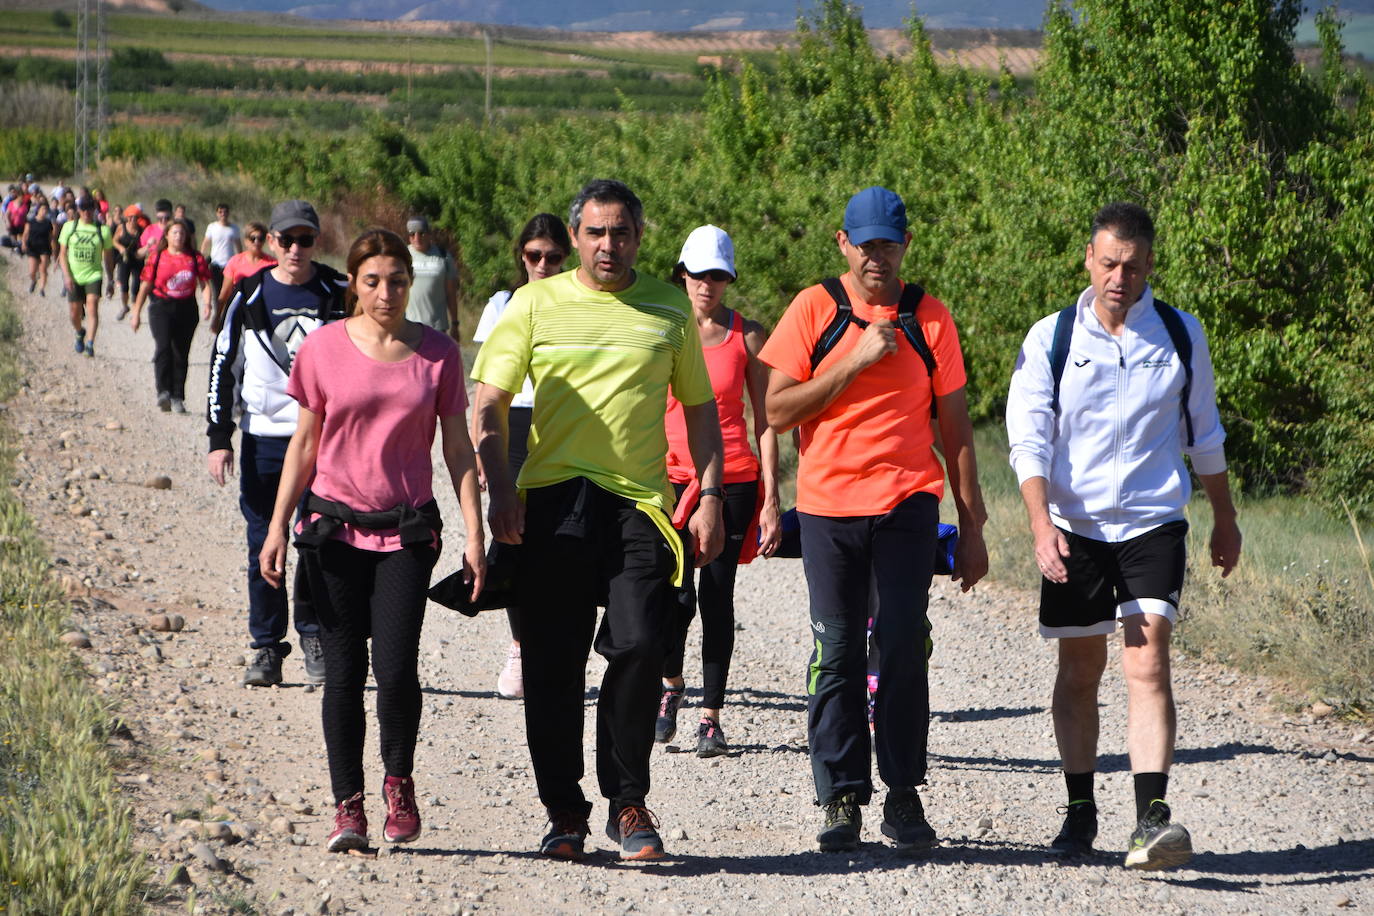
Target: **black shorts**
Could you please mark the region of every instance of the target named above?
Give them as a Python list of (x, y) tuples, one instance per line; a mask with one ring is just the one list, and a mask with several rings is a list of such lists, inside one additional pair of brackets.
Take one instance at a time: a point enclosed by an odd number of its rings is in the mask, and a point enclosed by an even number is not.
[(38, 258), (51, 255), (51, 248), (49, 244), (36, 244), (30, 243), (26, 249), (26, 253), (29, 257)]
[(1127, 541), (1112, 543), (1099, 541), (1061, 530), (1069, 542), (1070, 556), (1063, 560), (1068, 571), (1068, 582), (1060, 584), (1042, 578), (1039, 616), (1041, 637), (1064, 638), (1111, 634), (1121, 617), (1144, 613), (1160, 615), (1174, 624), (1185, 573), (1187, 522), (1180, 520), (1165, 524)]
[(68, 300), (73, 303), (85, 303), (88, 296), (100, 297), (103, 286), (103, 280), (97, 280), (84, 284), (72, 284), (68, 291)]

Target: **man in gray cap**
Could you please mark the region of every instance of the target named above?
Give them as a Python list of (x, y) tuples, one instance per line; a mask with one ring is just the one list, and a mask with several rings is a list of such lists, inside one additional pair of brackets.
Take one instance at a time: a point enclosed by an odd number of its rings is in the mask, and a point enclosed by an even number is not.
[[(967, 591), (986, 573), (988, 560), (981, 532), (986, 516), (980, 491), (965, 392), (965, 371), (957, 332), (947, 307), (898, 274), (911, 239), (902, 198), (884, 187), (870, 187), (852, 196), (836, 239), (848, 271), (798, 293), (758, 357), (772, 368), (767, 395), (766, 417), (775, 432), (800, 431), (797, 504), (814, 644), (807, 682), (809, 747), (818, 803), (824, 810), (824, 826), (816, 838), (822, 851), (852, 850), (860, 843), (861, 809), (873, 795), (867, 703), (867, 622), (871, 617), (880, 675), (871, 718), (879, 775), (888, 788), (880, 831), (902, 849), (924, 849), (936, 843), (916, 787), (925, 783), (929, 701), (925, 653), (931, 627), (925, 612), (937, 540), (938, 506), (948, 477), (961, 529), (952, 572)], [(946, 466), (935, 458), (935, 414)]]
[(428, 219), (422, 216), (413, 216), (406, 224), (414, 275), (405, 317), (451, 335), (455, 341), (459, 339), (457, 266), (452, 255), (435, 241)]
[[(320, 221), (312, 205), (302, 200), (289, 200), (273, 207), (268, 237), (278, 263), (238, 280), (212, 353), (207, 411), (209, 446), (206, 468), (220, 486), (232, 474), (234, 407), (241, 407), (240, 507), (247, 523), (249, 629), (255, 654), (242, 679), (246, 686), (272, 686), (282, 681), (281, 663), (292, 647), (285, 640), (288, 616), (286, 590), (271, 587), (260, 575), (258, 559), (272, 514), (286, 449), (297, 423), (297, 403), (285, 393), (294, 355), (306, 335), (328, 321), (345, 317), (346, 276), (310, 258), (320, 236)], [(298, 570), (295, 585), (295, 621), (309, 682), (323, 683), (324, 665), (318, 634), (319, 628)]]

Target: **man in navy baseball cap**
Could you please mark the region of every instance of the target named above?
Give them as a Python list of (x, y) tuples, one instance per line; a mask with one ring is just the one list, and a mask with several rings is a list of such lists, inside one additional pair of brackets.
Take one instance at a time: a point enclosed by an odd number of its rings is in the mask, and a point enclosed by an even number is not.
[(843, 227), (850, 244), (858, 246), (875, 239), (881, 239), (901, 243), (906, 240), (907, 220), (905, 207), (901, 198), (894, 191), (878, 186), (871, 186), (855, 194), (846, 205)]

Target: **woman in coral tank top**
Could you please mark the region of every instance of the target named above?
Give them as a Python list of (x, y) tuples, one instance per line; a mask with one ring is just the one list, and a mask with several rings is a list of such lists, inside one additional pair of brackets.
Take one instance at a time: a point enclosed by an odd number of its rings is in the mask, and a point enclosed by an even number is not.
[[(696, 228), (687, 238), (671, 279), (685, 288), (692, 305), (720, 417), (724, 450), (723, 493), (699, 493), (696, 472), (689, 452), (682, 406), (670, 393), (666, 421), (669, 477), (679, 496), (673, 524), (683, 533), (699, 498), (723, 498), (727, 542), (720, 556), (700, 570), (699, 585), (689, 576), (678, 594), (678, 615), (665, 665), (656, 740), (666, 744), (676, 734), (676, 716), (686, 688), (682, 675), (687, 631), (699, 605), (702, 619), (703, 698), (697, 736), (697, 756), (717, 757), (730, 752), (719, 721), (734, 643), (734, 587), (737, 565), (749, 562), (756, 554), (773, 555), (780, 537), (776, 434), (769, 429), (764, 408), (768, 368), (756, 358), (768, 336), (764, 328), (723, 305), (723, 293), (736, 276), (733, 242), (723, 230), (709, 225)], [(758, 455), (751, 448), (743, 397), (748, 390)]]

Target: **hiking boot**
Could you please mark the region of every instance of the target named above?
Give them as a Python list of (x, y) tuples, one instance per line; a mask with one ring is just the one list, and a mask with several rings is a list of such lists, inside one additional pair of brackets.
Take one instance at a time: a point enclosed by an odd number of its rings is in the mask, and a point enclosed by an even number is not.
[(573, 861), (579, 861), (583, 858), (586, 838), (589, 834), (590, 830), (586, 817), (572, 812), (549, 811), (550, 830), (541, 840), (539, 853), (548, 857)]
[(521, 650), (519, 643), (513, 643), (509, 646), (507, 659), (498, 676), (497, 689), (498, 695), (504, 699), (523, 699), (523, 680)]
[(384, 780), (383, 791), (387, 809), (387, 814), (383, 835), (386, 841), (392, 843), (410, 842), (419, 837), (421, 830), (421, 822), (415, 801), (413, 779), (409, 777), (398, 777), (386, 776)]
[(701, 718), (698, 729), (698, 741), (696, 754), (700, 758), (709, 758), (727, 755), (729, 751), (729, 747), (724, 737), (723, 731), (716, 720), (708, 718)]
[(35, 291), (36, 287), (36, 281), (31, 280), (28, 291), (30, 295)]
[(316, 684), (323, 684), (326, 679), (326, 671), (324, 655), (321, 642), (318, 636), (300, 636), (299, 641), (305, 669), (307, 683)]
[(157, 405), (162, 412), (170, 412), (171, 408), (171, 398), (169, 392), (159, 392), (157, 396)]
[(909, 787), (890, 788), (884, 804), (883, 813), (884, 818), (880, 828), (882, 834), (892, 839), (897, 849), (928, 849), (936, 844), (936, 833), (926, 820), (921, 799), (916, 789)]
[(122, 305), (120, 312), (116, 316), (116, 320), (124, 320), (129, 313), (130, 309), (129, 305), (126, 303)]
[(329, 852), (344, 852), (351, 849), (365, 849), (369, 844), (367, 833), (367, 820), (364, 812), (363, 795), (360, 791), (337, 805), (334, 830), (327, 839), (326, 847)]
[(1169, 806), (1160, 799), (1153, 800), (1144, 817), (1140, 819), (1131, 837), (1125, 860), (1126, 867), (1144, 870), (1158, 870), (1185, 864), (1192, 856), (1192, 846), (1189, 832), (1183, 826), (1170, 823), (1171, 812)]
[(84, 330), (76, 334), (74, 349), (76, 354), (80, 355), (85, 352), (85, 332)]
[(1092, 844), (1098, 832), (1097, 811), (1094, 801), (1082, 800), (1070, 803), (1067, 807), (1058, 810), (1066, 815), (1060, 831), (1050, 845), (1053, 851), (1066, 858), (1092, 854)]
[(275, 648), (269, 646), (257, 649), (253, 659), (245, 671), (242, 682), (246, 686), (273, 686), (282, 683), (282, 657)]
[(835, 800), (824, 804), (825, 821), (823, 829), (816, 837), (820, 850), (828, 852), (853, 850), (858, 847), (862, 820), (861, 810), (854, 793), (848, 793)]
[(179, 414), (185, 414), (188, 412), (183, 399), (179, 398), (171, 398), (170, 405), (171, 412)]
[(655, 742), (660, 743), (669, 743), (676, 734), (678, 710), (682, 704), (684, 696), (684, 688), (664, 688), (661, 696), (660, 707), (655, 728)]
[(607, 837), (621, 846), (620, 860), (649, 860), (661, 858), (665, 855), (661, 836), (657, 833), (658, 819), (644, 806), (627, 805), (617, 810), (613, 807), (606, 828)]
[(85, 355), (89, 357), (94, 357), (95, 353), (95, 349), (93, 341), (87, 341), (85, 344)]

